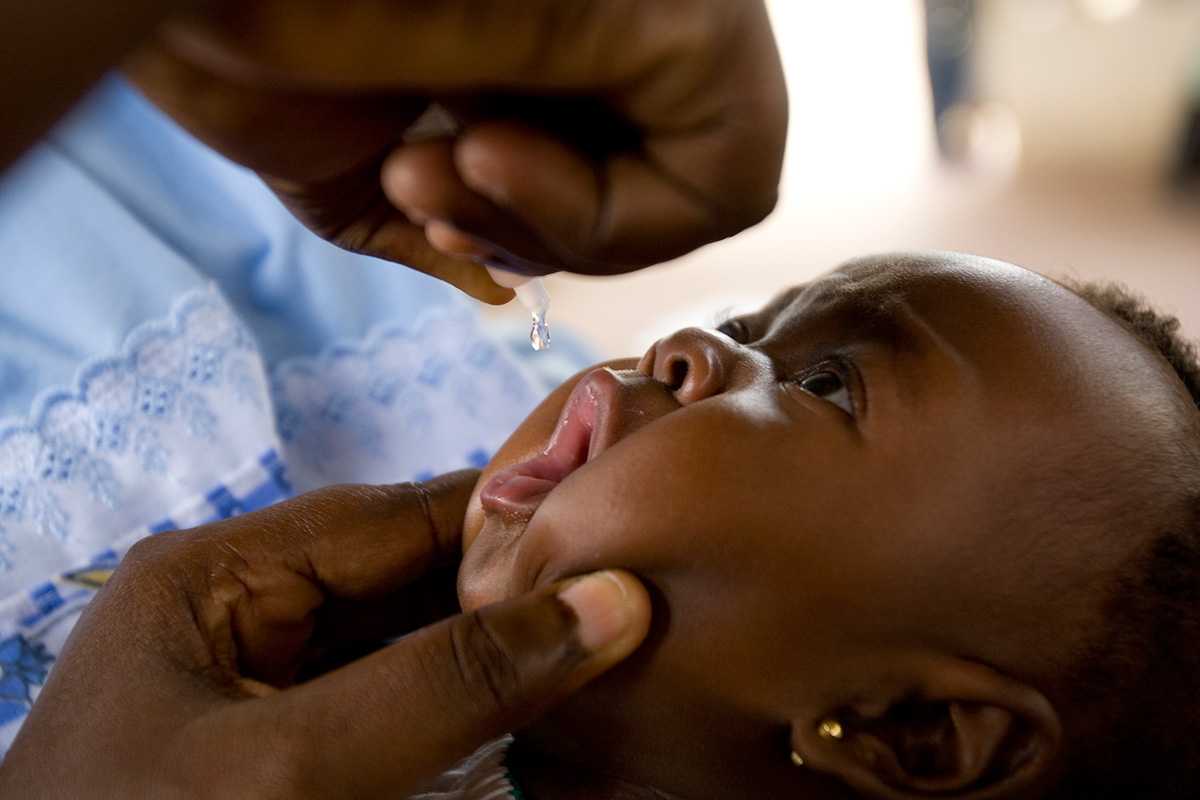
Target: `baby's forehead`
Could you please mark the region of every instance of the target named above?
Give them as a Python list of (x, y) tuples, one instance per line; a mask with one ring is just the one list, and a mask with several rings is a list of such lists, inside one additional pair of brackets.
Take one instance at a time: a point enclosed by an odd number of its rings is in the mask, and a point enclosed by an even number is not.
[(808, 282), (783, 289), (758, 314), (766, 322), (833, 320), (849, 331), (872, 325), (894, 330), (912, 326), (970, 351), (973, 341), (984, 345), (998, 337), (1010, 339), (1010, 346), (1022, 341), (1040, 352), (1048, 348), (1087, 349), (1091, 363), (1110, 357), (1127, 358), (1134, 353), (1145, 355), (1136, 339), (1118, 324), (1068, 288), (1031, 270), (1003, 261), (956, 253), (912, 253), (904, 252), (865, 257), (850, 261)]
[(829, 307), (860, 307), (886, 310), (890, 305), (901, 302), (918, 302), (929, 297), (944, 305), (948, 299), (982, 308), (998, 304), (1011, 306), (1014, 300), (1048, 300), (1066, 290), (1038, 274), (1007, 262), (956, 253), (917, 253), (903, 252), (863, 257), (845, 263), (810, 281), (784, 289), (767, 304), (763, 311), (781, 312), (799, 305)]
[(1159, 365), (1123, 327), (1069, 289), (1037, 273), (1006, 262), (956, 253), (894, 253), (855, 259), (807, 283), (782, 291), (761, 312), (768, 327), (802, 338), (814, 329), (854, 338), (880, 331), (890, 338), (901, 339), (915, 351), (938, 352), (968, 366), (990, 385), (1015, 381), (1074, 386), (1077, 391), (1098, 391), (1111, 384), (1114, 372), (1139, 373), (1143, 385), (1148, 379), (1161, 382)]

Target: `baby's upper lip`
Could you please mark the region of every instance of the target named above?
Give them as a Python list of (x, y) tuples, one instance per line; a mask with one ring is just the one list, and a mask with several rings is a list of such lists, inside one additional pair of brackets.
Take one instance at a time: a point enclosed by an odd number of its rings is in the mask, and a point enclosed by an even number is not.
[[(497, 473), (482, 490), (480, 497), (484, 509), (518, 515), (531, 515), (547, 494), (580, 466), (595, 458), (625, 436), (661, 414), (650, 415), (649, 408), (639, 408), (639, 390), (652, 383), (660, 388), (658, 394), (669, 394), (661, 384), (635, 373), (619, 373), (605, 366), (592, 371), (578, 383), (564, 405), (549, 444), (541, 455)], [(660, 402), (648, 405), (664, 408)]]
[[(558, 445), (558, 430), (569, 425), (573, 417), (588, 428), (589, 433), (584, 462), (592, 460), (618, 441), (622, 434), (620, 422), (624, 415), (638, 412), (632, 386), (638, 380), (647, 380), (640, 376), (633, 378), (605, 367), (591, 371), (576, 387), (562, 414), (547, 451), (553, 451)], [(564, 445), (570, 446), (569, 439)]]

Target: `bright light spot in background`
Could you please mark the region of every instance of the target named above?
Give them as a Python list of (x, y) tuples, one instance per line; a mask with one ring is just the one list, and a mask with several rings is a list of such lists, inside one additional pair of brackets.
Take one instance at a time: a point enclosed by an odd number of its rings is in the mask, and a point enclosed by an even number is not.
[(1111, 22), (1127, 16), (1137, 10), (1140, 5), (1140, 0), (1077, 0), (1082, 11), (1089, 16), (1103, 22)]
[(799, 2), (795, 0), (772, 0), (769, 5), (788, 81), (791, 109), (788, 157), (783, 182), (784, 200), (801, 194), (813, 202), (831, 194), (861, 197), (866, 188), (878, 191), (900, 190), (925, 173), (934, 155), (930, 98), (924, 64), (923, 2), (886, 0), (844, 0), (840, 2)]
[(1013, 176), (1019, 168), (1022, 150), (1022, 136), (1019, 122), (1015, 114), (1008, 106), (997, 103), (961, 104), (950, 109), (943, 116), (941, 124), (948, 153), (957, 163), (964, 164), (983, 177), (1005, 179)]
[(1012, 25), (1030, 33), (1048, 33), (1059, 29), (1070, 22), (1073, 12), (1067, 0), (1005, 0), (999, 4), (993, 3), (988, 10), (997, 15), (1004, 25)]

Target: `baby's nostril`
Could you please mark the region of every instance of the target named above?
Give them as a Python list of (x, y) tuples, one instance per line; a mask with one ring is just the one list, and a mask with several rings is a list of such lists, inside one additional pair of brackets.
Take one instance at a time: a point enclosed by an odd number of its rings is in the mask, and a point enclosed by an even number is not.
[(689, 366), (686, 359), (677, 357), (670, 360), (668, 367), (669, 387), (671, 391), (679, 391), (683, 386), (689, 371)]

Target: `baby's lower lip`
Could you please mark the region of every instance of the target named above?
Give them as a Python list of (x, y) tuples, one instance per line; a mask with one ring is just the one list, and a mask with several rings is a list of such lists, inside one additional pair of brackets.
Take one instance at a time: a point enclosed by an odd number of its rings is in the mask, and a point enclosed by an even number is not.
[(586, 378), (572, 394), (565, 405), (550, 444), (543, 454), (503, 470), (490, 479), (480, 493), (481, 504), (485, 512), (500, 512), (508, 515), (530, 517), (548, 493), (579, 467), (588, 460), (592, 434), (595, 425), (597, 402), (596, 392), (589, 389)]
[(547, 494), (560, 483), (565, 474), (559, 475), (562, 471), (555, 468), (546, 455), (504, 470), (493, 477), (480, 492), (480, 501), (485, 511), (529, 517)]

